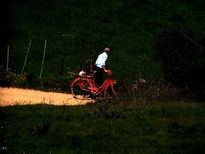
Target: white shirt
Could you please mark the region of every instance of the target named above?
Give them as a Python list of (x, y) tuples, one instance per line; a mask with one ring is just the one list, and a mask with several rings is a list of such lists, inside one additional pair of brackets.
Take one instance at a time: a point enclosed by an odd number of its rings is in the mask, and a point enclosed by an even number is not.
[(106, 65), (106, 61), (108, 57), (108, 54), (105, 52), (103, 52), (103, 53), (99, 55), (95, 63), (96, 66), (100, 68), (103, 68), (101, 67)]

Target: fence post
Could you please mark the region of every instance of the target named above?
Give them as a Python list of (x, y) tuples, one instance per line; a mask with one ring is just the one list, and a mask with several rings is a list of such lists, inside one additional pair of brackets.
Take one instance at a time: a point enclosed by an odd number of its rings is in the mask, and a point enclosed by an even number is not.
[(29, 46), (28, 46), (26, 55), (25, 60), (21, 71), (21, 75), (23, 73), (27, 60), (28, 54), (30, 50), (31, 43), (31, 39), (29, 42)]
[(8, 43), (7, 54), (7, 58), (6, 71), (7, 72), (9, 68), (9, 45)]
[(93, 72), (93, 50), (94, 46), (94, 42), (93, 40), (92, 45), (90, 52), (90, 72)]
[(82, 39), (80, 39), (80, 70), (84, 69), (82, 67), (83, 60), (83, 56), (82, 43)]
[(45, 56), (46, 49), (47, 41), (46, 39), (45, 41), (43, 55), (43, 57), (41, 67), (40, 75), (40, 79), (41, 79), (43, 68)]

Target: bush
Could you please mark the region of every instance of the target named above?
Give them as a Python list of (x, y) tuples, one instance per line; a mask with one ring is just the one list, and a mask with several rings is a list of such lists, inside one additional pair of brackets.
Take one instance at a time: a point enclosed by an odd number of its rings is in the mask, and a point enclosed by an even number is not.
[(194, 32), (190, 30), (190, 31), (185, 34), (183, 34), (179, 29), (175, 29), (170, 32), (165, 32), (158, 36), (157, 45), (157, 49), (159, 52), (159, 58), (162, 62), (163, 72), (165, 81), (169, 82), (175, 86), (179, 88), (182, 94), (195, 99), (200, 100), (205, 99), (205, 75), (201, 73), (204, 71), (205, 65), (205, 60), (204, 47), (195, 41)]
[(4, 86), (2, 87), (8, 86), (6, 87), (15, 86), (20, 87), (25, 85), (27, 78), (26, 80), (26, 75), (24, 74), (16, 74), (16, 73), (11, 71), (5, 72), (1, 71), (0, 82), (0, 86)]
[(41, 79), (41, 80), (34, 74), (18, 74), (10, 70), (6, 72), (2, 70), (1, 69), (0, 82), (0, 86), (5, 87), (15, 87), (28, 88), (53, 91), (66, 92), (70, 91), (70, 78), (53, 78)]
[(162, 81), (158, 80), (153, 80), (148, 82), (143, 79), (139, 79), (132, 83), (124, 82), (122, 81), (118, 84), (120, 85), (118, 88), (118, 93), (114, 98), (113, 100), (116, 101), (126, 101), (130, 102), (130, 100), (134, 102), (134, 103), (138, 103), (142, 104), (147, 102), (147, 100), (164, 100), (175, 100), (179, 98), (178, 89), (174, 87), (174, 86), (170, 84), (166, 84)]

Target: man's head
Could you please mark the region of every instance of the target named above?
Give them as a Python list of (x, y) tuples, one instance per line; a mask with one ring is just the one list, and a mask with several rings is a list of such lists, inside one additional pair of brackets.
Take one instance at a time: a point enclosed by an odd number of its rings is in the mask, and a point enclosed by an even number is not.
[(109, 53), (110, 53), (110, 49), (107, 47), (105, 47), (104, 52)]

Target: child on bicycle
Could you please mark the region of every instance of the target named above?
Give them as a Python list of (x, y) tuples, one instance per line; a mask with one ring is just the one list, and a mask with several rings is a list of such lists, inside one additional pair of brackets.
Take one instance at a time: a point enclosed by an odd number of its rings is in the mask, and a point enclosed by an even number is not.
[(103, 81), (103, 72), (105, 72), (109, 74), (110, 75), (112, 74), (111, 70), (106, 69), (106, 65), (108, 57), (108, 53), (109, 55), (111, 51), (107, 46), (104, 50), (104, 52), (99, 55), (98, 56), (97, 61), (96, 59), (94, 70), (96, 71), (95, 78), (95, 82), (97, 86), (98, 86), (102, 85)]

